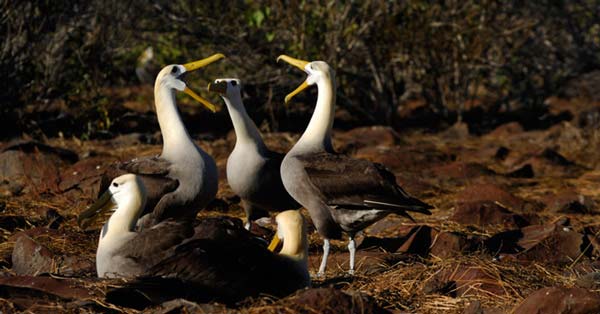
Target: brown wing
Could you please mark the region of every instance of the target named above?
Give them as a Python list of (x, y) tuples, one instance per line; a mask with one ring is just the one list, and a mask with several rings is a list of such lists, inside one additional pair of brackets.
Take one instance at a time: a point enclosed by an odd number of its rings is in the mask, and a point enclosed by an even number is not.
[(120, 163), (119, 168), (130, 173), (142, 175), (147, 175), (166, 176), (169, 172), (171, 164), (170, 162), (158, 156), (152, 156), (154, 157), (142, 158), (136, 158), (126, 162)]
[(173, 253), (176, 247), (186, 239), (190, 238), (194, 233), (192, 225), (190, 221), (177, 221), (170, 219), (162, 222), (149, 228), (141, 230), (135, 238), (128, 242), (119, 250), (118, 254), (132, 259), (145, 268), (150, 268)]
[(291, 260), (273, 253), (257, 243), (241, 241), (237, 239), (198, 239), (186, 243), (179, 246), (173, 255), (158, 264), (147, 272), (146, 276), (154, 278), (173, 279), (193, 285), (197, 291), (203, 291), (203, 296), (212, 298), (226, 303), (235, 302), (247, 296), (256, 296), (260, 293), (278, 296), (284, 296), (306, 285), (308, 281), (303, 274)]
[(265, 162), (261, 169), (260, 176), (260, 184), (262, 187), (254, 197), (252, 198), (256, 205), (262, 209), (268, 210), (279, 211), (290, 209), (296, 209), (302, 207), (289, 194), (285, 189), (282, 182), (280, 171), (282, 161), (285, 155), (277, 152), (269, 151), (266, 154)]
[(179, 185), (179, 181), (168, 176), (171, 163), (164, 159), (157, 156), (144, 158), (137, 158), (127, 162), (119, 163), (119, 169), (126, 172), (136, 174), (140, 177), (143, 182), (146, 189), (147, 199), (146, 206), (142, 214), (144, 215), (153, 211), (160, 200), (165, 195), (176, 190)]
[(241, 220), (236, 218), (216, 217), (208, 217), (201, 220), (196, 227), (196, 232), (191, 239), (187, 239), (174, 250), (169, 249), (164, 259), (149, 269), (139, 278), (107, 293), (107, 300), (124, 304), (134, 304), (141, 308), (153, 304), (159, 304), (171, 299), (182, 298), (204, 303), (214, 301), (234, 303), (248, 296), (256, 296), (261, 293), (278, 296), (284, 296), (309, 284), (309, 277), (291, 260), (268, 251), (262, 241), (256, 241), (248, 231), (244, 229)]
[(431, 206), (411, 196), (398, 186), (394, 175), (382, 165), (365, 160), (351, 158), (347, 156), (328, 153), (319, 153), (299, 156), (298, 159), (302, 161), (306, 172), (312, 184), (320, 191), (328, 205), (354, 209), (370, 209), (375, 208), (399, 211), (405, 210), (431, 214), (428, 210)]

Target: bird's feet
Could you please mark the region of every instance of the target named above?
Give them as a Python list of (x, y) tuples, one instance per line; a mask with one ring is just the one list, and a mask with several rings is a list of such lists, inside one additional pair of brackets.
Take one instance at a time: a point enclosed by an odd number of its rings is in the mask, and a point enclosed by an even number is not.
[(354, 276), (355, 272), (354, 269), (350, 269), (349, 268), (348, 273), (350, 276)]

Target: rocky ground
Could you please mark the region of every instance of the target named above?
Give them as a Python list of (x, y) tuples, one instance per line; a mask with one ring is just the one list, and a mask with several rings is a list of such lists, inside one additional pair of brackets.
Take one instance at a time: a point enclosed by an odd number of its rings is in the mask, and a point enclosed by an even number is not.
[[(543, 130), (528, 130), (527, 124), (506, 123), (481, 136), (472, 135), (465, 124), (459, 123), (442, 132), (409, 131), (398, 133), (387, 127), (364, 127), (334, 132), (334, 144), (339, 152), (385, 164), (396, 174), (398, 182), (409, 192), (436, 207), (431, 216), (415, 215), (416, 223), (397, 216), (389, 216), (365, 230), (358, 238), (357, 271), (354, 277), (346, 275), (348, 255), (345, 241), (334, 241), (328, 272), (323, 279), (314, 278), (314, 287), (280, 300), (266, 296), (244, 301), (233, 309), (217, 304), (196, 304), (178, 300), (147, 310), (156, 313), (449, 313), (600, 313), (600, 263), (596, 260), (600, 253), (600, 153), (599, 110), (593, 104), (553, 99), (549, 102), (550, 112), (570, 112), (573, 119), (554, 124)], [(107, 291), (118, 282), (94, 279), (94, 259), (98, 230), (81, 231), (76, 225), (75, 216), (97, 197), (106, 167), (112, 163), (160, 152), (159, 136), (149, 133), (132, 133), (108, 139), (83, 140), (57, 137), (41, 141), (26, 140), (0, 142), (0, 265), (0, 312), (138, 312), (134, 309), (111, 304), (106, 298)], [(221, 172), (220, 190), (217, 198), (201, 215), (225, 215), (242, 217), (242, 211), (224, 179), (226, 159), (236, 138), (230, 134), (197, 142), (216, 159)], [(272, 133), (265, 135), (268, 147), (285, 152), (297, 140), (297, 133)], [(321, 241), (311, 227), (310, 270), (315, 272), (321, 255)]]

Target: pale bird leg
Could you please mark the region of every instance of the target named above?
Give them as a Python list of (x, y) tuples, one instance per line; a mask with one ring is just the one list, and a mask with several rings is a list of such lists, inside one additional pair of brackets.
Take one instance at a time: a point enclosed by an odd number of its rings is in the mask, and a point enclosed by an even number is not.
[(349, 240), (348, 247), (350, 259), (350, 267), (348, 272), (350, 275), (354, 275), (355, 257), (356, 249), (356, 245), (354, 240), (353, 237), (350, 237)]
[(330, 244), (329, 239), (324, 239), (323, 248), (324, 251), (322, 259), (317, 276), (320, 277), (324, 276), (326, 268), (327, 261), (329, 253), (330, 248)]

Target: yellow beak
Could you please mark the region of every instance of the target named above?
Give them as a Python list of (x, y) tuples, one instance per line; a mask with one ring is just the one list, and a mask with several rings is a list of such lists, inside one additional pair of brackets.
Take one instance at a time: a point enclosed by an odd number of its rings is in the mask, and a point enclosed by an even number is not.
[(275, 234), (269, 246), (268, 245), (268, 250), (272, 251), (273, 253), (277, 248), (278, 246), (281, 242), (280, 238)]
[(115, 208), (116, 205), (112, 199), (112, 195), (108, 189), (95, 203), (85, 210), (79, 214), (77, 221), (80, 228), (85, 230), (91, 223), (95, 222), (98, 218), (103, 216), (101, 214)]
[(193, 71), (201, 68), (221, 59), (225, 58), (224, 54), (218, 53), (204, 59), (188, 63), (187, 63), (183, 65), (187, 72), (188, 71)]
[[(222, 53), (217, 53), (207, 58), (200, 60), (184, 64), (183, 67), (189, 72), (194, 71), (201, 68), (206, 66), (225, 57)], [(184, 92), (202, 104), (208, 109), (213, 112), (217, 111), (216, 110), (216, 106), (209, 101), (203, 98), (193, 91), (187, 87), (184, 90)]]
[[(280, 55), (277, 59), (277, 61), (282, 60), (302, 70), (303, 71), (305, 71), (305, 66), (311, 62), (303, 60), (293, 58), (286, 55)], [(307, 82), (305, 80), (303, 83), (292, 92), (288, 94), (285, 98), (285, 102), (286, 104), (296, 95), (305, 89), (309, 86)]]
[(184, 92), (202, 104), (213, 113), (216, 112), (216, 106), (209, 101), (203, 98), (197, 94), (192, 90), (188, 87), (186, 86), (184, 90)]

